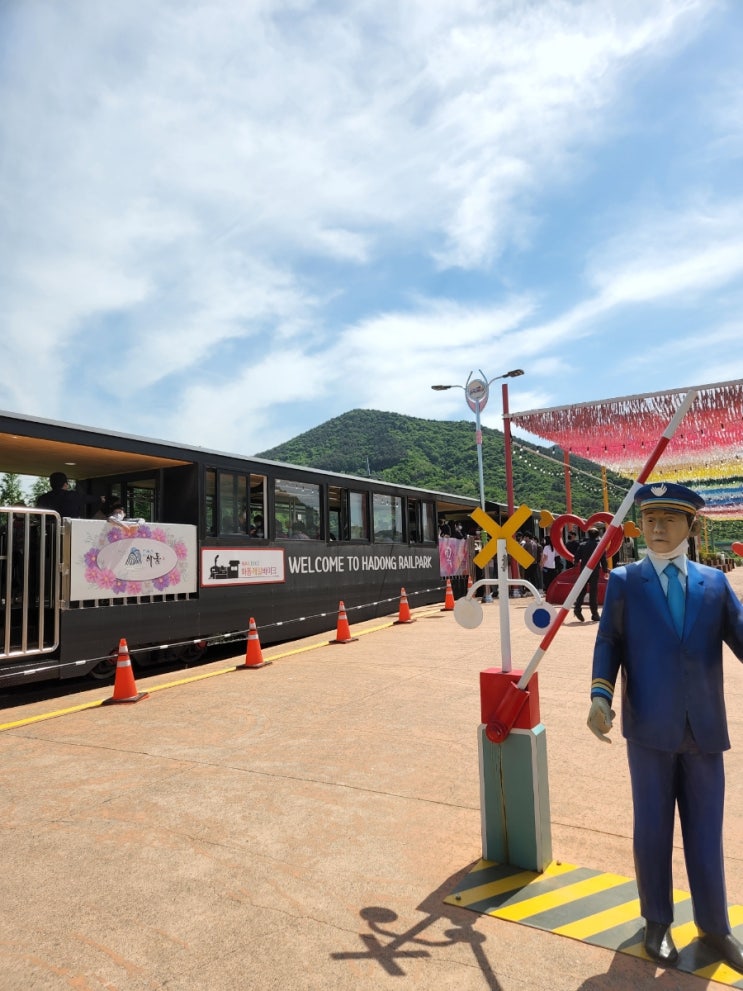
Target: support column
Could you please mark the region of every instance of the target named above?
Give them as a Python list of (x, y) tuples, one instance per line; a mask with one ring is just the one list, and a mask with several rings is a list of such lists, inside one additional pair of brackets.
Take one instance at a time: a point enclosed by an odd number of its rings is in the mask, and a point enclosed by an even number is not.
[(488, 739), (488, 723), (508, 683), (517, 683), (522, 671), (503, 672), (499, 669), (487, 669), (480, 674), (482, 723), (478, 730), (478, 742), (481, 800), (482, 854), (484, 859), (542, 872), (552, 860), (552, 848), (547, 765), (546, 731), (539, 717), (538, 675), (534, 675), (529, 683), (529, 697), (506, 740), (499, 744)]

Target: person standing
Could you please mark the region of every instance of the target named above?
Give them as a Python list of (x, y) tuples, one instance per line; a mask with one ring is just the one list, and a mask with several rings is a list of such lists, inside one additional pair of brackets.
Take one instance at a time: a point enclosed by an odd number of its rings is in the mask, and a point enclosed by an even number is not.
[[(591, 614), (591, 619), (595, 622), (599, 621), (600, 617), (598, 610), (598, 590), (601, 568), (606, 568), (606, 557), (602, 556), (601, 560), (592, 570), (587, 583), (581, 590), (574, 605), (574, 613), (579, 622), (584, 622), (582, 610), (587, 587), (589, 596), (589, 606)], [(585, 567), (599, 543), (599, 532), (597, 528), (592, 527), (587, 530), (587, 539), (580, 544), (575, 555), (575, 563), (580, 565), (581, 570)]]
[(549, 537), (547, 537), (543, 548), (540, 562), (542, 571), (544, 592), (548, 591), (550, 583), (554, 580), (558, 572), (557, 567), (557, 560), (558, 556), (553, 546)]
[(626, 740), (634, 813), (633, 846), (640, 906), (645, 923), (644, 947), (650, 958), (664, 966), (674, 965), (679, 957), (669, 928), (673, 920), (672, 859), (675, 812), (678, 807), (695, 921), (701, 938), (729, 965), (743, 974), (743, 946), (732, 933), (728, 916), (723, 857), (724, 753), (730, 747), (723, 690), (722, 647), (724, 643), (743, 661), (743, 608), (722, 571), (690, 561), (686, 552), (695, 517), (705, 500), (686, 486), (668, 482), (641, 486), (635, 497), (648, 550), (645, 559), (611, 571), (594, 651), (588, 728), (605, 743), (615, 715), (611, 708), (617, 677), (622, 672), (622, 733)]
[[(541, 583), (540, 570), (541, 549), (532, 534), (526, 533), (520, 543), (532, 558), (532, 562), (523, 570), (523, 578), (530, 583), (539, 591)], [(525, 589), (521, 594), (526, 594)]]
[(78, 518), (86, 516), (86, 505), (92, 505), (103, 506), (104, 496), (87, 495), (75, 489), (70, 489), (68, 478), (64, 472), (52, 472), (49, 478), (51, 489), (37, 498), (36, 503), (37, 508), (54, 510), (62, 517)]

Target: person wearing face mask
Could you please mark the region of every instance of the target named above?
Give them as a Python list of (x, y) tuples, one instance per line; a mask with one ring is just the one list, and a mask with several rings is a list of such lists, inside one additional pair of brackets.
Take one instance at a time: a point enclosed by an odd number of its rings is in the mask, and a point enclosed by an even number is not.
[(644, 946), (649, 957), (663, 966), (672, 966), (679, 958), (673, 941), (672, 858), (675, 812), (678, 804), (694, 917), (701, 941), (730, 966), (743, 974), (743, 946), (731, 932), (727, 908), (722, 843), (724, 790), (723, 752), (730, 748), (723, 691), (722, 644), (726, 644), (743, 661), (743, 608), (722, 572), (687, 559), (686, 550), (697, 512), (705, 501), (694, 491), (676, 483), (664, 482), (639, 486), (635, 498), (648, 551), (645, 559), (611, 571), (594, 649), (589, 729), (605, 743), (615, 714), (611, 708), (617, 677), (622, 671), (622, 733), (626, 740), (634, 813), (633, 849), (640, 906), (645, 923)]
[(135, 532), (137, 525), (145, 521), (141, 519), (133, 520), (126, 520), (126, 516), (124, 508), (120, 501), (114, 499), (109, 506), (109, 514), (106, 521), (128, 532)]

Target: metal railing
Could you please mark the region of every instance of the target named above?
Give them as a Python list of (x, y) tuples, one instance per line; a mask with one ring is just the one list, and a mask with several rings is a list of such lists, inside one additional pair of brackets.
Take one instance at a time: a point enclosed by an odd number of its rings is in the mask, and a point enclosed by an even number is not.
[(0, 661), (31, 655), (50, 653), (58, 647), (60, 619), (60, 517), (52, 511), (22, 507), (0, 507)]

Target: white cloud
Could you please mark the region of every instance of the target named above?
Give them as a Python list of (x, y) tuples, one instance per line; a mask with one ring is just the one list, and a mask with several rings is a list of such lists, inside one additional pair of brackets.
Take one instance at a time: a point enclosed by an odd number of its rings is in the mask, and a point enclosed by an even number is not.
[[(740, 245), (733, 224), (679, 221), (673, 252), (665, 251), (657, 221), (638, 250), (625, 218), (623, 238), (607, 236), (602, 256), (559, 310), (538, 287), (503, 292), (495, 261), (509, 251), (526, 251), (538, 241), (547, 195), (575, 183), (591, 151), (623, 120), (623, 80), (682, 45), (718, 7), (699, 0), (606, 0), (588, 5), (556, 0), (532, 4), (478, 0), (389, 0), (340, 8), (334, 3), (221, 0), (208, 4), (171, 2), (60, 6), (42, 0), (3, 12), (7, 59), (0, 82), (0, 202), (11, 219), (0, 233), (0, 326), (12, 360), (0, 374), (11, 407), (52, 416), (66, 412), (70, 379), (93, 379), (103, 395), (73, 397), (88, 411), (115, 419), (124, 380), (139, 430), (211, 443), (256, 451), (298, 433), (311, 410), (373, 406), (421, 415), (468, 414), (459, 392), (431, 395), (429, 384), (481, 365), (489, 375), (529, 360), (534, 375), (562, 369), (564, 342), (593, 334), (597, 322), (623, 307), (724, 285), (739, 274)], [(454, 269), (482, 279), (460, 291), (446, 280)], [(333, 312), (352, 278), (359, 298)], [(539, 303), (550, 316), (534, 324)]]
[(559, 347), (566, 340), (576, 340), (601, 333), (607, 319), (623, 309), (649, 304), (677, 307), (687, 305), (689, 298), (737, 282), (743, 275), (743, 202), (724, 201), (707, 207), (703, 212), (693, 204), (685, 211), (639, 214), (627, 219), (623, 230), (593, 252), (586, 274), (589, 291), (578, 303), (555, 318), (527, 328), (521, 338), (525, 350), (534, 352), (550, 345)]
[(296, 420), (288, 416), (289, 428), (282, 420), (282, 412), (297, 404), (313, 400), (324, 393), (327, 387), (325, 356), (312, 357), (297, 349), (288, 349), (282, 352), (282, 360), (279, 365), (273, 352), (263, 359), (259, 357), (230, 376), (223, 376), (219, 382), (195, 381), (184, 390), (174, 408), (161, 421), (167, 437), (198, 445), (235, 453), (250, 454), (267, 449), (299, 433)]

